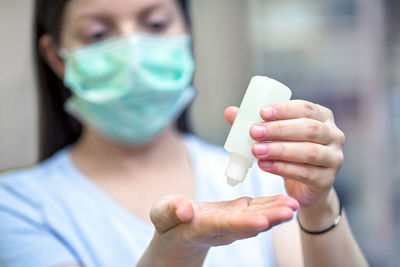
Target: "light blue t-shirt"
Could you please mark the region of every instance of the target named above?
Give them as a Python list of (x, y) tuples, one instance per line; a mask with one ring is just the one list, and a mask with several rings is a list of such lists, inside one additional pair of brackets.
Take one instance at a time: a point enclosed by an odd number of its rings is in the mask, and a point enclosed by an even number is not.
[[(114, 266), (118, 267), (135, 266), (151, 240), (154, 232), (152, 224), (142, 221), (124, 209), (103, 191), (81, 173), (73, 164), (70, 158), (68, 149), (64, 149), (42, 164), (30, 169), (7, 174), (0, 178), (0, 267), (34, 267), (61, 266), (69, 264), (78, 264), (89, 267)], [(245, 181), (234, 188), (227, 185), (224, 173), (228, 158), (227, 153), (221, 148), (207, 144), (194, 136), (186, 135), (185, 141), (195, 173), (196, 183), (196, 201), (214, 201), (231, 200), (243, 196), (252, 197), (274, 195), (284, 192), (282, 179), (253, 167)], [(238, 241), (226, 246), (211, 248), (203, 266), (274, 266), (272, 243), (272, 229), (255, 237)]]

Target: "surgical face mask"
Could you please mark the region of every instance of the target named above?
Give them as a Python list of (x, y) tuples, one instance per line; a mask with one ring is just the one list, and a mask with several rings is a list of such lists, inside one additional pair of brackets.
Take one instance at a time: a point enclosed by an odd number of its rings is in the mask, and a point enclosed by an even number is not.
[(191, 40), (189, 36), (174, 36), (168, 37), (141, 35), (132, 35), (102, 42), (74, 50), (62, 50), (61, 54), (65, 61), (65, 71), (64, 84), (74, 93), (66, 102), (65, 109), (82, 122), (88, 125), (102, 135), (116, 142), (129, 145), (138, 145), (148, 143), (158, 136), (164, 129), (174, 121), (193, 99), (196, 93), (191, 84), (195, 68), (191, 47)]

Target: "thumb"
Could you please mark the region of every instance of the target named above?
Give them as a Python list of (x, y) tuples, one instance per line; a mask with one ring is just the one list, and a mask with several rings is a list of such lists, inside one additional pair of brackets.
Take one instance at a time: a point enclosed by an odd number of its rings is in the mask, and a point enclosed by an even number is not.
[(229, 106), (231, 107), (226, 108), (224, 112), (224, 116), (227, 122), (232, 126), (233, 123), (237, 114), (238, 110), (238, 108), (233, 106)]
[(150, 218), (156, 229), (159, 233), (163, 234), (171, 228), (175, 226), (180, 223), (186, 223), (191, 221), (194, 215), (194, 209), (192, 204), (190, 200), (185, 197), (181, 195), (168, 195), (155, 202), (152, 207), (150, 213)]

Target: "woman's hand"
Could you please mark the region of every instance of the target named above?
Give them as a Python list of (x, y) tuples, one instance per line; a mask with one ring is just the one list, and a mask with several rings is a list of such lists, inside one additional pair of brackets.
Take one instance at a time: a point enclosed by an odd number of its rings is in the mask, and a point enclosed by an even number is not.
[[(251, 150), (258, 160), (260, 168), (268, 172), (284, 177), (286, 190), (290, 196), (298, 200), (300, 205), (297, 214), (302, 226), (306, 229), (312, 231), (320, 231), (331, 227), (338, 215), (339, 207), (337, 197), (333, 185), (335, 177), (343, 162), (342, 148), (345, 140), (344, 134), (336, 127), (332, 113), (329, 109), (306, 101), (295, 100), (266, 106), (261, 111), (261, 116), (264, 122), (253, 125), (250, 130), (250, 135), (256, 142)], [(332, 231), (323, 235), (309, 235), (301, 231), (300, 236), (301, 242), (301, 256), (288, 263), (287, 258), (288, 252), (292, 246), (285, 246), (283, 250), (277, 250), (277, 259), (287, 263), (291, 266), (298, 264), (308, 266), (369, 266), (351, 233), (345, 214), (343, 212), (340, 224)], [(279, 231), (275, 237), (279, 240), (285, 240), (288, 234), (297, 235), (298, 227), (294, 223), (285, 228), (286, 233)], [(225, 116), (228, 122), (232, 124), (238, 109), (234, 107), (225, 109)]]
[[(156, 202), (151, 209), (151, 219), (156, 229), (155, 235), (148, 249), (141, 260), (142, 266), (151, 261), (153, 266), (157, 266), (157, 260), (164, 266), (186, 266), (201, 265), (209, 248), (215, 246), (227, 245), (237, 240), (252, 237), (278, 224), (291, 219), (298, 206), (297, 201), (287, 196), (282, 195), (271, 197), (254, 198), (244, 197), (231, 201), (207, 203), (198, 203), (180, 195), (170, 195)], [(164, 264), (168, 262), (175, 265)]]
[[(258, 160), (258, 165), (263, 170), (284, 177), (285, 185), (288, 195), (296, 199), (299, 203), (301, 208), (313, 208), (326, 203), (329, 195), (329, 202), (336, 198), (332, 189), (335, 177), (343, 162), (343, 156), (342, 149), (345, 139), (344, 133), (336, 127), (332, 113), (328, 108), (309, 102), (301, 100), (294, 100), (270, 105), (263, 108), (260, 113), (263, 122), (254, 124), (250, 130), (250, 135), (256, 142), (252, 149), (253, 154)], [(225, 119), (232, 124), (238, 110), (236, 107), (230, 107), (225, 110)]]

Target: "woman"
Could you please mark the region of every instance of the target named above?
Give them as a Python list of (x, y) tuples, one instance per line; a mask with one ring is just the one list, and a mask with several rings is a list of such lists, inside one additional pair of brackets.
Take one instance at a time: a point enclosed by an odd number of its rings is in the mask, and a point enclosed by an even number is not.
[[(332, 113), (324, 107), (304, 101), (291, 101), (264, 107), (260, 112), (265, 122), (254, 125), (249, 133), (257, 142), (252, 149), (261, 169), (253, 170), (246, 183), (234, 189), (226, 188), (223, 173), (226, 163), (226, 155), (221, 149), (205, 144), (192, 135), (183, 134), (187, 128), (183, 111), (193, 99), (194, 92), (190, 85), (194, 70), (189, 33), (189, 19), (186, 0), (36, 0), (36, 47), (39, 82), (41, 93), (42, 142), (41, 155), (43, 162), (35, 168), (6, 175), (0, 179), (0, 266), (131, 266), (135, 264), (142, 266), (262, 266), (365, 266), (366, 262), (353, 237), (344, 214), (335, 228), (331, 227), (341, 210), (333, 185), (335, 176), (343, 161), (342, 148), (345, 135), (335, 126)], [(300, 231), (294, 219), (272, 232), (272, 227), (292, 218), (296, 209), (303, 230)], [(238, 108), (230, 107), (225, 112), (226, 121), (232, 124)], [(284, 186), (289, 196), (278, 195), (283, 188), (280, 178), (269, 173), (285, 177)]]

